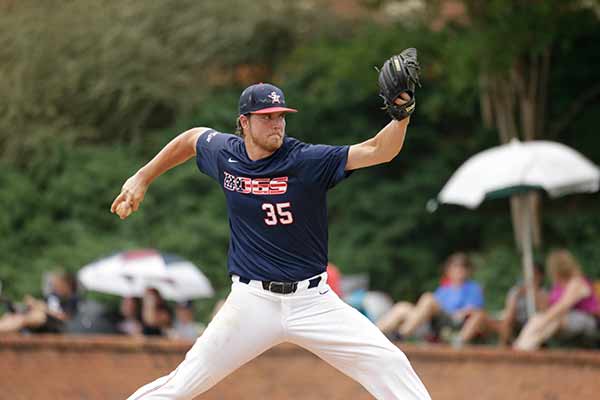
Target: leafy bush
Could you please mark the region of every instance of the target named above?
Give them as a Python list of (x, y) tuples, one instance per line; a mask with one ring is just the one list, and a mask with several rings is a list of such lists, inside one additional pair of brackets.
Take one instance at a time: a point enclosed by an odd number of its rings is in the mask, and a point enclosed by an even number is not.
[[(396, 299), (414, 300), (425, 290), (433, 290), (439, 281), (440, 265), (448, 254), (458, 250), (471, 252), (477, 265), (476, 277), (485, 287), (488, 308), (501, 308), (506, 290), (520, 275), (520, 260), (514, 246), (507, 201), (488, 202), (475, 211), (445, 205), (432, 215), (424, 208), (429, 199), (434, 198), (455, 169), (470, 155), (497, 144), (497, 133), (481, 128), (475, 60), (453, 54), (469, 55), (469, 43), (452, 27), (434, 33), (425, 28), (368, 22), (354, 23), (335, 18), (317, 9), (282, 0), (259, 1), (257, 8), (240, 1), (205, 2), (172, 0), (150, 3), (131, 0), (51, 2), (24, 0), (5, 8), (0, 16), (0, 60), (0, 134), (0, 230), (0, 277), (10, 297), (39, 293), (42, 273), (59, 265), (71, 270), (116, 251), (149, 246), (176, 253), (200, 265), (222, 296), (229, 287), (226, 265), (228, 228), (224, 198), (217, 184), (198, 173), (192, 161), (169, 172), (153, 184), (140, 211), (122, 223), (107, 210), (124, 181), (176, 134), (193, 126), (210, 126), (223, 131), (233, 130), (240, 89), (257, 80), (272, 81), (285, 89), (288, 103), (302, 111), (288, 117), (288, 133), (304, 141), (333, 144), (355, 143), (368, 139), (388, 122), (377, 94), (375, 66), (404, 47), (417, 46), (423, 67), (422, 86), (417, 95), (417, 113), (412, 119), (402, 154), (387, 165), (357, 172), (331, 192), (329, 201), (330, 257), (346, 273), (368, 272), (373, 288), (390, 292)], [(598, 198), (597, 194), (544, 201), (544, 250), (560, 245), (573, 250), (591, 276), (600, 277)], [(582, 20), (579, 46), (564, 42), (556, 50), (557, 59), (578, 60), (583, 76), (571, 81), (572, 63), (555, 63), (549, 92), (558, 103), (550, 112), (567, 107), (562, 101), (584, 91), (598, 69), (592, 50), (599, 39), (586, 18)], [(557, 132), (555, 138), (568, 143), (597, 162), (599, 146), (594, 115), (599, 106), (594, 103), (574, 123), (572, 130)], [(244, 13), (230, 12), (243, 7)]]

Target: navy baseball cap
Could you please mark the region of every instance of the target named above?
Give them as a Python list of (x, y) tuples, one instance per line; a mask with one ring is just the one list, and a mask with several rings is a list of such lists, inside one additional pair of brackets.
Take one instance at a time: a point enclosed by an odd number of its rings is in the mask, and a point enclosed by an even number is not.
[(283, 91), (279, 88), (271, 84), (265, 83), (258, 83), (250, 86), (243, 91), (240, 97), (239, 104), (239, 115), (242, 115), (250, 113), (257, 114), (261, 114), (277, 112), (296, 112), (298, 110), (286, 107)]

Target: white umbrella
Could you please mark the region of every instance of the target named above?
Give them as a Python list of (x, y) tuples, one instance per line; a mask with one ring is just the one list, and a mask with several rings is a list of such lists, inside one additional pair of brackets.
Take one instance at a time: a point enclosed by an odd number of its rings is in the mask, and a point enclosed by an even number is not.
[(141, 297), (147, 287), (156, 288), (166, 300), (183, 301), (195, 298), (202, 298), (211, 297), (214, 293), (212, 286), (204, 274), (193, 264), (176, 256), (159, 252), (155, 250), (149, 249), (123, 252), (104, 258), (82, 267), (78, 273), (78, 279), (86, 289), (99, 292), (130, 297)]
[(509, 143), (483, 151), (471, 157), (455, 172), (439, 194), (438, 200), (443, 203), (456, 204), (475, 209), (487, 197), (501, 197), (503, 191), (524, 191), (521, 189), (544, 189), (552, 198), (575, 192), (594, 192), (599, 189), (600, 179), (600, 169), (575, 150), (561, 143), (546, 141), (537, 141), (521, 142), (514, 140)]
[(438, 195), (438, 202), (461, 205), (470, 208), (476, 208), (485, 199), (517, 195), (522, 204), (523, 220), (521, 236), (522, 240), (523, 266), (528, 289), (527, 301), (529, 314), (535, 311), (533, 288), (533, 263), (531, 237), (531, 212), (528, 201), (521, 195), (529, 191), (542, 189), (546, 191), (551, 198), (573, 193), (592, 192), (598, 191), (600, 184), (600, 169), (578, 152), (567, 146), (560, 143), (547, 141), (535, 141), (521, 142), (514, 140), (509, 143), (483, 151), (469, 158), (452, 176)]

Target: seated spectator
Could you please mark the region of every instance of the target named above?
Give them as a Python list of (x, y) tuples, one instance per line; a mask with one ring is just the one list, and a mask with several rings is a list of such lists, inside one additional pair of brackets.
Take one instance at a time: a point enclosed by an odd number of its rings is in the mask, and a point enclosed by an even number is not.
[(25, 296), (22, 307), (14, 307), (14, 312), (9, 312), (3, 315), (0, 319), (0, 333), (17, 332), (48, 333), (62, 333), (65, 327), (65, 323), (74, 317), (77, 312), (79, 299), (77, 295), (77, 282), (75, 276), (69, 273), (53, 273), (50, 277), (50, 293), (43, 302), (30, 296)]
[(11, 304), (8, 311), (0, 317), (0, 334), (5, 333), (26, 332), (27, 329), (33, 329), (42, 327), (45, 323), (47, 319), (46, 310), (46, 304), (28, 295), (25, 296), (22, 304)]
[(65, 326), (64, 333), (73, 334), (113, 334), (118, 333), (115, 325), (114, 316), (102, 302), (92, 299), (83, 299), (78, 303), (77, 312), (73, 318), (65, 322)]
[(117, 331), (122, 334), (133, 336), (141, 335), (143, 331), (141, 311), (141, 302), (139, 298), (131, 297), (125, 297), (121, 299), (120, 310), (120, 320), (117, 322), (116, 327)]
[(592, 284), (583, 274), (580, 266), (574, 257), (567, 249), (553, 250), (547, 257), (547, 269), (553, 284), (549, 297), (549, 307), (544, 311), (538, 313), (529, 320), (514, 343), (513, 348), (521, 350), (534, 350), (550, 338), (556, 336), (564, 338), (571, 338), (579, 335), (588, 336), (594, 335), (597, 328), (596, 318), (600, 312), (600, 306), (594, 292)]
[(193, 304), (191, 301), (177, 303), (175, 310), (175, 321), (172, 328), (168, 330), (168, 337), (173, 339), (194, 340), (203, 332), (204, 328), (202, 324), (195, 322)]
[[(519, 282), (509, 290), (505, 303), (505, 307), (500, 316), (495, 329), (499, 337), (499, 345), (506, 346), (511, 343), (515, 336), (519, 334), (527, 322), (528, 318), (526, 289), (524, 282)], [(548, 298), (548, 293), (542, 286), (544, 278), (544, 271), (542, 265), (535, 263), (534, 267), (535, 307), (537, 312), (543, 311), (547, 308)]]
[(341, 286), (341, 281), (342, 277), (339, 268), (334, 264), (329, 261), (326, 268), (327, 274), (327, 283), (334, 292), (341, 298), (345, 297)]
[(469, 278), (472, 269), (470, 261), (467, 255), (463, 253), (456, 253), (449, 256), (444, 265), (444, 283), (439, 286), (434, 293), (427, 292), (421, 296), (416, 305), (406, 302), (401, 302), (397, 304), (385, 315), (378, 322), (379, 328), (388, 335), (396, 334), (402, 337), (412, 336), (417, 330), (435, 317), (444, 325), (449, 325), (453, 328), (461, 329), (458, 338), (461, 342), (466, 340), (465, 334), (471, 329), (471, 325), (481, 317), (484, 300), (482, 290), (479, 284)]
[(171, 312), (166, 302), (156, 288), (147, 288), (144, 293), (142, 301), (142, 323), (143, 327), (142, 331), (144, 335), (161, 335), (165, 334), (167, 329), (171, 326), (172, 320)]
[[(505, 301), (505, 307), (499, 314), (497, 318), (492, 317), (483, 311), (473, 314), (469, 324), (462, 333), (462, 341), (469, 342), (477, 336), (493, 333), (498, 335), (500, 345), (507, 346), (525, 325), (528, 319), (527, 302), (525, 285), (522, 281), (515, 284), (508, 292)], [(534, 264), (534, 275), (535, 295), (536, 311), (544, 310), (547, 306), (547, 294), (542, 286), (544, 274), (542, 266), (538, 264)]]
[(362, 288), (354, 291), (344, 298), (344, 301), (359, 311), (373, 322), (377, 321), (393, 307), (393, 301), (389, 295), (380, 291), (368, 291)]
[(77, 292), (78, 287), (76, 275), (69, 273), (56, 273), (51, 276), (51, 289), (49, 294), (46, 298), (47, 310), (48, 315), (61, 321), (71, 320), (77, 312), (80, 299)]

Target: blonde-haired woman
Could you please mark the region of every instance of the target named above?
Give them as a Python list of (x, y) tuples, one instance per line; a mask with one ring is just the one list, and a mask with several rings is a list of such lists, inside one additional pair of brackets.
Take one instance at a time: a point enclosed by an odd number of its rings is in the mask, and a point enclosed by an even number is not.
[(600, 306), (593, 289), (591, 282), (583, 275), (580, 265), (569, 251), (564, 249), (551, 251), (547, 258), (546, 265), (553, 284), (549, 297), (549, 309), (532, 317), (523, 329), (514, 344), (514, 348), (522, 350), (534, 350), (551, 337), (557, 334), (566, 337), (571, 337), (582, 334), (586, 335), (593, 334), (596, 329), (597, 318), (600, 314)]

